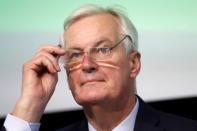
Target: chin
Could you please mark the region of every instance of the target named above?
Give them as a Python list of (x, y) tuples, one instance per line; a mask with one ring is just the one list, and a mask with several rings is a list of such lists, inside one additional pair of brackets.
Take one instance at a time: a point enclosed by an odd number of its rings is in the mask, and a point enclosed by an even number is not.
[(77, 96), (74, 97), (76, 102), (80, 105), (82, 106), (89, 105), (95, 105), (101, 103), (106, 100), (107, 96), (107, 95), (106, 93), (96, 92), (98, 91), (94, 91), (92, 92), (82, 93)]
[(110, 87), (103, 82), (91, 82), (93, 83), (89, 83), (82, 86), (74, 86), (77, 87), (73, 90), (71, 90), (74, 98), (77, 103), (82, 106), (85, 105), (89, 105), (101, 103), (103, 101), (107, 99), (107, 98), (110, 94)]

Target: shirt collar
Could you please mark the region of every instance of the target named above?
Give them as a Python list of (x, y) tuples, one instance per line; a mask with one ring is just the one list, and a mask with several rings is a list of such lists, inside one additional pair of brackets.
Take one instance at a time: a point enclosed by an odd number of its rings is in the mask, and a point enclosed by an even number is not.
[[(136, 103), (133, 109), (125, 119), (118, 125), (113, 129), (111, 130), (114, 131), (133, 131), (135, 123), (136, 117), (138, 111), (139, 105), (138, 99), (136, 96)], [(88, 127), (89, 131), (96, 131), (96, 130), (88, 121)]]

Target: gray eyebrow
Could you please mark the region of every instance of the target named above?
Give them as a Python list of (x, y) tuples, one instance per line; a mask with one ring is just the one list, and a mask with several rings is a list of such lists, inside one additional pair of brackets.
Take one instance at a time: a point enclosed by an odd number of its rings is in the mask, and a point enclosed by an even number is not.
[[(98, 47), (103, 44), (105, 46), (107, 46), (106, 42), (107, 43), (112, 43), (112, 41), (104, 37), (104, 38), (99, 39), (101, 40), (95, 40), (95, 42), (94, 42), (92, 47), (95, 48), (93, 47)], [(82, 51), (85, 49), (81, 49), (83, 48), (73, 46), (73, 47), (66, 49), (67, 50), (75, 50)], [(110, 45), (109, 44), (109, 46), (110, 46)]]
[(106, 43), (112, 43), (109, 39), (105, 38), (106, 39), (102, 39), (96, 42), (95, 43), (93, 47), (97, 47), (103, 44), (104, 44), (104, 47)]

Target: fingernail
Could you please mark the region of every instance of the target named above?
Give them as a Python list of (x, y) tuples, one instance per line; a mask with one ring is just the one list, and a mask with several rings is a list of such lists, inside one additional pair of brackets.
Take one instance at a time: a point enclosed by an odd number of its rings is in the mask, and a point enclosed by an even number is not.
[(58, 64), (57, 69), (58, 72), (62, 70), (60, 68)]

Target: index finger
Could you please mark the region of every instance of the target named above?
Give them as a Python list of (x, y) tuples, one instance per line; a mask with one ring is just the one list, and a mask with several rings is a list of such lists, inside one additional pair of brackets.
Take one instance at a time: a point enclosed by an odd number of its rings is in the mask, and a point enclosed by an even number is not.
[(61, 56), (65, 54), (65, 51), (62, 47), (61, 49), (61, 45), (56, 46), (52, 45), (45, 45), (41, 46), (38, 50), (38, 52), (44, 52), (42, 51), (47, 52), (55, 56)]

